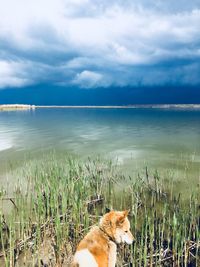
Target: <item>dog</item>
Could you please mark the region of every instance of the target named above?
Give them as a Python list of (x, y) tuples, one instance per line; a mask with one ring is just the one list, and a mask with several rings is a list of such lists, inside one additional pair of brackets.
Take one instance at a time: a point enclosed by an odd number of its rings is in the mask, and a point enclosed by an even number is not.
[(134, 240), (134, 238), (130, 230), (130, 223), (127, 217), (129, 212), (130, 211), (124, 210), (126, 211), (111, 211), (103, 216), (100, 221), (98, 226), (94, 226), (84, 238), (80, 242), (77, 247), (73, 260), (72, 267), (115, 267), (116, 263), (117, 249), (117, 244), (123, 243), (132, 244)]

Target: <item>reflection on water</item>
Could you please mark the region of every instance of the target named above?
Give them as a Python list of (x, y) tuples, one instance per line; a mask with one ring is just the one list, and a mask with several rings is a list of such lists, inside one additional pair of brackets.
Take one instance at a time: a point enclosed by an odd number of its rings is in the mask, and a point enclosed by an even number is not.
[(77, 154), (83, 157), (88, 156), (99, 155), (110, 158), (117, 158), (119, 164), (123, 164), (127, 169), (143, 167), (146, 165), (158, 169), (173, 169), (177, 168), (182, 169), (190, 166), (191, 172), (197, 177), (199, 173), (200, 153), (200, 111), (174, 110), (131, 109), (37, 109), (29, 111), (22, 111), (0, 112), (0, 164), (4, 164), (10, 160), (23, 158), (26, 153), (29, 152), (37, 154), (46, 153), (52, 149), (58, 152), (66, 152)]

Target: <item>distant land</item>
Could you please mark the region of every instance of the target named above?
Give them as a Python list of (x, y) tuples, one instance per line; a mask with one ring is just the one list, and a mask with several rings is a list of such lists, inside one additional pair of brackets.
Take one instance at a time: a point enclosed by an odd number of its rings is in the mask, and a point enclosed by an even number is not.
[(34, 105), (18, 104), (6, 104), (4, 105), (0, 105), (0, 111), (9, 110), (24, 110), (35, 109), (35, 106)]
[(107, 106), (85, 105), (76, 106), (70, 105), (63, 106), (55, 105), (47, 105), (49, 106), (43, 105), (45, 106), (40, 105), (36, 105), (18, 104), (6, 104), (4, 105), (0, 105), (0, 111), (20, 110), (32, 110), (38, 108), (61, 108), (72, 109), (81, 108), (96, 109), (94, 108), (103, 109), (126, 109), (143, 108), (162, 109), (200, 109), (200, 104), (154, 104), (136, 105), (111, 105), (112, 106), (106, 105)]

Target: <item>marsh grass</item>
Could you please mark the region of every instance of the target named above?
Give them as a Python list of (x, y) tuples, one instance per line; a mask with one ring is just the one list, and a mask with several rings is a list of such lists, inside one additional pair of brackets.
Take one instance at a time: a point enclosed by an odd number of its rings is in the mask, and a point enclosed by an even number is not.
[(26, 165), (18, 175), (19, 179), (11, 198), (7, 194), (6, 190), (2, 187), (0, 197), (2, 206), (9, 202), (13, 207), (6, 217), (1, 211), (0, 216), (0, 266), (68, 266), (77, 244), (89, 230), (92, 225), (98, 223), (99, 217), (105, 213), (107, 209), (130, 209), (131, 228), (136, 240), (133, 246), (120, 245), (118, 249), (118, 266), (200, 266), (200, 203), (199, 188), (186, 197), (176, 193), (177, 184), (170, 180), (163, 180), (157, 172), (149, 174), (147, 168), (142, 175), (135, 177), (124, 177), (112, 162), (99, 159), (82, 161), (69, 156), (58, 160), (55, 156), (51, 156), (35, 163)]

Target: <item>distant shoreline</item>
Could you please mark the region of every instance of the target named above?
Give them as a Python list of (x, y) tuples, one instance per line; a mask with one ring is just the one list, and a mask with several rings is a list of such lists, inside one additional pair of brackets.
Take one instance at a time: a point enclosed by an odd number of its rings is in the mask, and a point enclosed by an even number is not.
[(26, 110), (35, 109), (35, 105), (18, 104), (3, 104), (5, 105), (0, 105), (0, 111), (5, 111), (20, 110)]
[(70, 106), (69, 105), (63, 106), (56, 106), (58, 105), (50, 106), (35, 106), (35, 108), (57, 108), (76, 109), (80, 108), (97, 109), (131, 109), (144, 108), (148, 108), (157, 109), (155, 108), (162, 109), (166, 109), (177, 108), (183, 109), (187, 108), (192, 109), (200, 109), (200, 104), (172, 104), (152, 105), (146, 104), (148, 105), (123, 105), (105, 105), (99, 106), (101, 105), (94, 106), (90, 105)]
[(79, 105), (81, 106), (76, 105), (72, 106), (68, 105), (63, 106), (53, 105), (36, 105), (16, 104), (6, 104), (4, 105), (0, 105), (0, 111), (19, 110), (33, 110), (39, 108), (53, 108), (72, 109), (137, 109), (141, 108), (146, 109), (200, 109), (200, 104), (158, 104), (132, 105), (101, 105), (103, 106), (97, 105)]

